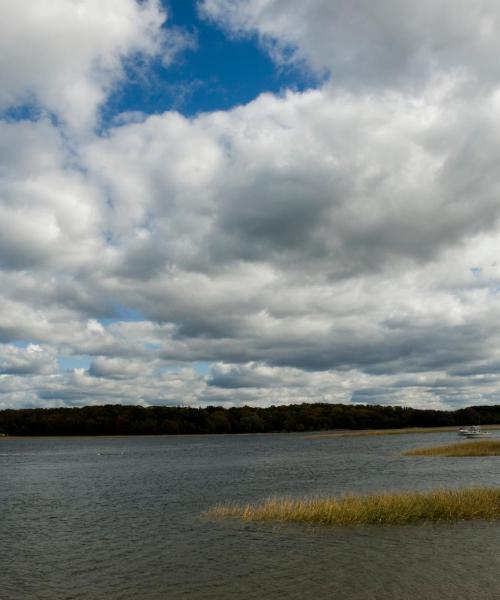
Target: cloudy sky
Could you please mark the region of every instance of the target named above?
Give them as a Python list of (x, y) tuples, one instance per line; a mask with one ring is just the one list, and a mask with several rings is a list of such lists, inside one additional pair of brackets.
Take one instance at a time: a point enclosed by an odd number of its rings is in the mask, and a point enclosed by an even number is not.
[(185, 0), (1, 0), (0, 15), (0, 408), (121, 403), (169, 405), (262, 405), (304, 402), (376, 403), (439, 409), (500, 402), (500, 7), (498, 0)]

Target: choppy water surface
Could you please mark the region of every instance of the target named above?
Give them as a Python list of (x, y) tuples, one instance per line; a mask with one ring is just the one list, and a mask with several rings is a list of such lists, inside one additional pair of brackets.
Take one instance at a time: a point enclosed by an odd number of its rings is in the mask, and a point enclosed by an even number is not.
[(500, 525), (487, 523), (327, 529), (287, 525), (247, 524), (237, 521), (211, 522), (199, 515), (215, 503), (254, 501), (272, 495), (319, 495), (378, 490), (420, 489), (474, 485), (500, 485), (500, 460), (494, 457), (465, 459), (401, 457), (402, 450), (456, 439), (453, 433), (343, 438), (318, 440), (299, 435), (200, 436), (194, 437), (0, 440), (0, 600), (74, 600), (245, 599), (323, 599), (378, 600), (500, 598)]

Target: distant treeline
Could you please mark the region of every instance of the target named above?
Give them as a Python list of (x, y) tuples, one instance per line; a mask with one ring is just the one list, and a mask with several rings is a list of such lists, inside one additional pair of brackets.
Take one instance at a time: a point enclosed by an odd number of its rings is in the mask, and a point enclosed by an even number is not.
[(330, 404), (309, 404), (274, 406), (266, 408), (241, 407), (226, 409), (219, 407), (196, 408), (178, 407), (148, 407), (117, 405), (91, 406), (79, 408), (43, 408), (0, 411), (0, 434), (23, 436), (78, 435), (139, 435), (172, 434), (253, 433), (268, 432), (296, 432), (341, 429), (375, 429), (452, 426), (500, 423), (500, 406), (478, 406), (452, 411), (423, 410), (403, 407)]

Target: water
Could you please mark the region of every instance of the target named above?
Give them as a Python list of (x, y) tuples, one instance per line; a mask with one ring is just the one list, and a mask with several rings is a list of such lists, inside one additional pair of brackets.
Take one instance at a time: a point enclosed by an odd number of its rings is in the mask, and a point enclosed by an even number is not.
[(296, 496), (475, 485), (500, 485), (500, 460), (494, 457), (461, 459), (402, 457), (400, 453), (409, 448), (454, 440), (453, 433), (344, 438), (317, 440), (298, 434), (145, 438), (15, 439), (0, 440), (0, 600), (137, 600), (312, 599), (359, 600), (468, 599), (497, 600), (500, 596), (500, 524), (483, 523), (327, 529), (293, 525), (249, 524), (236, 521), (211, 522), (201, 514), (219, 501), (246, 502), (274, 495)]

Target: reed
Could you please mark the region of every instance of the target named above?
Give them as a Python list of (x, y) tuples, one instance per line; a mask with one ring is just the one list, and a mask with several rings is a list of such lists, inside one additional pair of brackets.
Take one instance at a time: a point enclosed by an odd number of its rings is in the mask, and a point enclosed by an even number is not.
[(419, 448), (405, 452), (405, 456), (436, 456), (459, 457), (490, 456), (500, 455), (500, 440), (480, 440), (476, 441), (461, 442), (445, 445), (423, 448)]
[(307, 499), (271, 498), (259, 503), (243, 505), (217, 505), (209, 511), (208, 516), (215, 518), (237, 517), (247, 521), (274, 521), (316, 524), (331, 526), (370, 525), (401, 525), (427, 521), (434, 522), (440, 521), (451, 522), (474, 519), (485, 520), (493, 520), (500, 519), (500, 489), (490, 488), (467, 488), (459, 490), (438, 490), (426, 492), (382, 493), (361, 496), (347, 495), (337, 498), (317, 498)]

